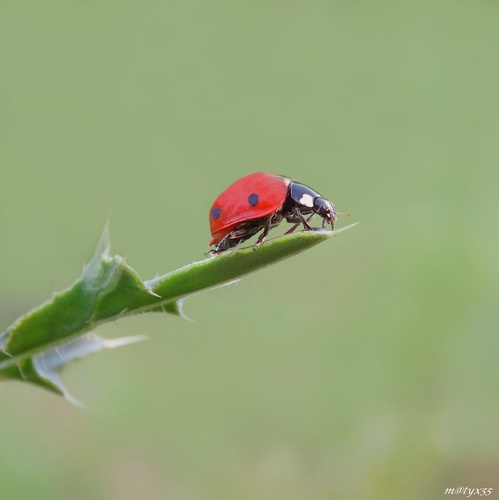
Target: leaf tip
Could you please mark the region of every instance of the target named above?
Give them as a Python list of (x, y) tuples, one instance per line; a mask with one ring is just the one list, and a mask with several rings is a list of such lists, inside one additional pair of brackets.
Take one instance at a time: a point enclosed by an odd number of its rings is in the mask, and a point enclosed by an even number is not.
[(337, 234), (341, 233), (354, 227), (360, 223), (360, 221), (356, 221), (358, 222), (355, 222), (346, 226), (342, 227), (338, 229), (333, 230), (332, 233)]

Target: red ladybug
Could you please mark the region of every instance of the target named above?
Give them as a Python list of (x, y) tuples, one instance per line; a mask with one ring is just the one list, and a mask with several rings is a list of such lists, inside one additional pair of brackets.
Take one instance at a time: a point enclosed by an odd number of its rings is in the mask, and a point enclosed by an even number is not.
[[(264, 229), (254, 246), (255, 250), (264, 241), (270, 229), (276, 226), (284, 219), (295, 225), (285, 234), (293, 232), (299, 224), (303, 224), (305, 230), (313, 229), (308, 223), (316, 213), (323, 218), (322, 228), (329, 223), (333, 230), (336, 217), (336, 212), (332, 203), (310, 188), (287, 177), (268, 173), (258, 172), (246, 176), (236, 181), (218, 196), (211, 208), (209, 216), (212, 238), (208, 245), (217, 245), (212, 252), (217, 253), (232, 248)], [(306, 220), (305, 214), (313, 214)]]

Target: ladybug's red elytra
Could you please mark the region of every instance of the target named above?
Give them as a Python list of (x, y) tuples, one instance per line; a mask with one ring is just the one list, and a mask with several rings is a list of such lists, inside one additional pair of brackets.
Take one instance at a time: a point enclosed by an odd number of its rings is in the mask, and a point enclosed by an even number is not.
[[(212, 253), (218, 253), (234, 247), (240, 243), (248, 239), (263, 229), (262, 233), (254, 245), (255, 249), (263, 243), (270, 229), (276, 226), (284, 219), (294, 225), (286, 234), (293, 232), (302, 223), (305, 230), (313, 229), (308, 223), (316, 213), (323, 218), (322, 228), (329, 224), (333, 230), (337, 214), (332, 203), (307, 186), (285, 176), (261, 172), (257, 172), (243, 177), (232, 184), (218, 196), (210, 210), (209, 218), (212, 237), (208, 245), (216, 245)], [(307, 219), (303, 216), (308, 214), (312, 215)]]

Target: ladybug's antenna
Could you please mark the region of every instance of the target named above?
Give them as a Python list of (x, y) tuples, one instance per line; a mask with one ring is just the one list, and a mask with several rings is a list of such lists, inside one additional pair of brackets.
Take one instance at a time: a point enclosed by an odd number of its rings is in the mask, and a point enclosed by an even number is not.
[[(332, 230), (334, 230), (334, 221), (336, 220), (336, 216), (338, 215), (342, 215), (351, 216), (351, 214), (350, 213), (342, 212), (333, 211), (329, 212), (329, 219), (328, 221), (331, 225)], [(324, 219), (322, 227), (324, 228), (326, 223), (326, 219)]]

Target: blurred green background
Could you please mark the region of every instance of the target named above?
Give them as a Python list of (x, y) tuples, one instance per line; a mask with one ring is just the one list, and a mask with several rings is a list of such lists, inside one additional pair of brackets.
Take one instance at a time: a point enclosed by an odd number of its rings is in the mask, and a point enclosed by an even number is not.
[(138, 316), (99, 328), (101, 335), (149, 334), (150, 341), (94, 356), (68, 367), (63, 376), (72, 393), (92, 409), (88, 414), (47, 392), (19, 383), (0, 384), (0, 498), (11, 500), (31, 498), (71, 499), (399, 499), (446, 498), (445, 487), (494, 487), (491, 498), (499, 497), (498, 305), (499, 117), (499, 5), (495, 0), (395, 2), (283, 1), (17, 1), (2, 0), (0, 7), (0, 278), (0, 332), (20, 315), (76, 280), (110, 214), (112, 247), (145, 279), (202, 258), (209, 238), (208, 209), (217, 195), (238, 177), (260, 169), (285, 174), (314, 187), (354, 217), (340, 219), (338, 227), (360, 220), (354, 229), (299, 256), (248, 277), (236, 286), (202, 294), (186, 301), (185, 310), (198, 324), (164, 315)]

